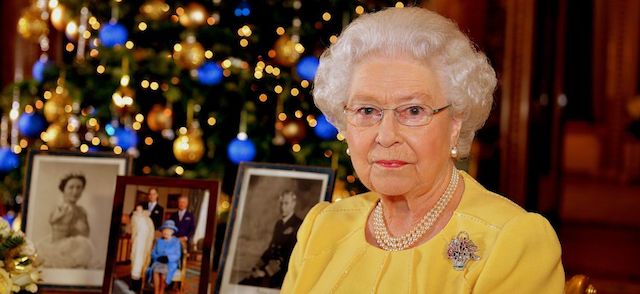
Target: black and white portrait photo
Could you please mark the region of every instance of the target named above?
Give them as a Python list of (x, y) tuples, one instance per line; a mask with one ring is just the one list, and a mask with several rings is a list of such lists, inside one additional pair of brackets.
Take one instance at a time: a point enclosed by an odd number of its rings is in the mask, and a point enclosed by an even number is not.
[(42, 274), (43, 284), (69, 286), (100, 286), (103, 277), (108, 243), (108, 235), (117, 175), (126, 175), (128, 168), (127, 157), (90, 156), (77, 153), (52, 153), (34, 153), (30, 159), (25, 215), (26, 215), (25, 231), (27, 238), (33, 241), (42, 262)]
[(240, 169), (236, 185), (231, 230), (227, 232), (224, 266), (221, 270), (220, 293), (253, 293), (258, 289), (263, 293), (278, 293), (286, 273), (291, 253), (296, 243), (297, 232), (305, 216), (314, 205), (324, 200), (331, 194), (333, 182), (333, 173), (332, 169), (308, 168), (299, 167), (294, 170), (292, 166), (256, 164), (255, 166), (245, 163)]

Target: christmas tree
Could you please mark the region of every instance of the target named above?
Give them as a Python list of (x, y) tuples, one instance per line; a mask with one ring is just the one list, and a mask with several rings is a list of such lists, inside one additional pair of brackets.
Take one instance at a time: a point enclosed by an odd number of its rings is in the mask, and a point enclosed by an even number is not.
[[(336, 194), (341, 198), (362, 191), (345, 152), (343, 138), (314, 106), (310, 92), (319, 56), (337, 37), (345, 25), (358, 15), (392, 5), (403, 6), (403, 2), (389, 1), (290, 0), (276, 1), (219, 0), (207, 1), (132, 0), (124, 1), (37, 0), (22, 12), (17, 27), (19, 34), (41, 49), (42, 55), (33, 66), (33, 72), (2, 91), (1, 107), (3, 116), (0, 156), (0, 188), (4, 204), (14, 204), (22, 189), (24, 158), (28, 149), (68, 149), (86, 153), (99, 151), (130, 154), (134, 159), (133, 174), (223, 179), (223, 191), (232, 191), (238, 161), (248, 161), (288, 163), (334, 167), (337, 172)], [(63, 55), (56, 58), (48, 56), (50, 41), (57, 35)]]

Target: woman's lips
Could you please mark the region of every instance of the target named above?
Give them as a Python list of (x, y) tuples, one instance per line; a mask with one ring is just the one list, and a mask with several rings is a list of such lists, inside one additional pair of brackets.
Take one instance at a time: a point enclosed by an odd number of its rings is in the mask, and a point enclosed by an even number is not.
[(373, 163), (386, 168), (398, 168), (403, 166), (407, 164), (407, 162), (399, 160), (378, 160)]

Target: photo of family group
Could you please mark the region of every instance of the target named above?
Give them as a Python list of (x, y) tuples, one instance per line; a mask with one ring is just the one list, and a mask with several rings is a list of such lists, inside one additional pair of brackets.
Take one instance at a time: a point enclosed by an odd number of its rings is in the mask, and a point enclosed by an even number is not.
[[(215, 213), (217, 190), (217, 181), (191, 181), (187, 180), (146, 178), (141, 182), (137, 182), (135, 177), (120, 177), (116, 189), (116, 198), (114, 207), (121, 208), (118, 222), (112, 225), (112, 233), (108, 267), (109, 275), (104, 284), (110, 286), (109, 293), (202, 293), (207, 281), (210, 266), (211, 245), (215, 220)], [(200, 285), (203, 280), (205, 285)]]

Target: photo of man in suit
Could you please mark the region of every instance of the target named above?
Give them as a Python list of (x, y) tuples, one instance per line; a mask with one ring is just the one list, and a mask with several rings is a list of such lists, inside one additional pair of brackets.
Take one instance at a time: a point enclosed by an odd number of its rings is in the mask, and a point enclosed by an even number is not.
[(156, 188), (150, 188), (148, 195), (148, 201), (144, 205), (145, 210), (149, 211), (149, 216), (153, 222), (156, 232), (161, 225), (162, 225), (164, 213), (164, 208), (158, 204), (158, 192)]
[(239, 282), (241, 284), (273, 288), (280, 288), (283, 282), (287, 269), (291, 253), (296, 243), (296, 235), (299, 228), (302, 223), (302, 219), (295, 214), (296, 200), (297, 196), (294, 192), (287, 190), (279, 194), (279, 201), (280, 217), (275, 224), (271, 240), (269, 246), (262, 255), (259, 261), (253, 268), (250, 276)]
[(187, 210), (189, 203), (189, 198), (186, 196), (181, 196), (178, 200), (178, 211), (172, 213), (169, 219), (173, 220), (176, 225), (178, 229), (175, 236), (187, 244), (189, 243), (193, 236), (196, 228), (195, 223), (195, 219), (193, 213)]

